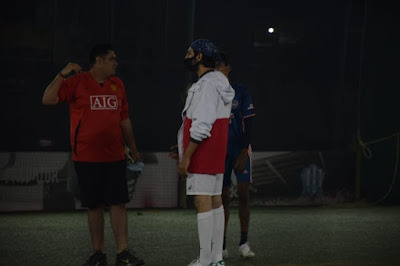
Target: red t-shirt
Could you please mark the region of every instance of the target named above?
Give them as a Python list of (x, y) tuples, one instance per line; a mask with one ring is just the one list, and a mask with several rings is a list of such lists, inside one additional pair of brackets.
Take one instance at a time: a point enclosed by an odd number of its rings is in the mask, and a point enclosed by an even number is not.
[(70, 136), (73, 158), (74, 161), (90, 162), (108, 162), (121, 160), (125, 160), (125, 153), (124, 142), (120, 122), (125, 119), (129, 118), (127, 98), (124, 86), (121, 80), (116, 77), (109, 77), (102, 86), (94, 80), (90, 71), (75, 75), (67, 79), (62, 83), (58, 94), (60, 102), (68, 102), (70, 114)]

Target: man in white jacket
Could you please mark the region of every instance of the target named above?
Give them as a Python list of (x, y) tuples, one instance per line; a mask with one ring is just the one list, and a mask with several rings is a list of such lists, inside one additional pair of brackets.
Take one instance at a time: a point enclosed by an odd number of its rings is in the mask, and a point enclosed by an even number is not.
[(219, 54), (217, 49), (213, 43), (206, 39), (198, 39), (191, 44), (185, 57), (185, 66), (198, 75), (198, 81), (192, 85), (188, 92), (185, 105), (182, 114), (183, 123), (178, 133), (179, 164), (178, 169), (180, 175), (187, 178), (187, 185), (186, 189), (187, 195), (194, 195), (194, 202), (197, 212), (198, 231), (200, 246), (200, 257), (188, 265), (204, 266), (213, 265), (225, 265), (222, 256), (223, 235), (224, 227), (224, 211), (221, 197), (227, 144), (229, 120), (232, 102), (235, 93), (228, 80), (221, 72), (214, 70)]

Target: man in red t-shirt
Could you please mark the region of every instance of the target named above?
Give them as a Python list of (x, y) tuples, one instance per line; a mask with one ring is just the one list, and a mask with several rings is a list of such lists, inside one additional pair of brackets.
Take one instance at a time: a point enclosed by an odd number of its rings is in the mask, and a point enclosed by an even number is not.
[(110, 207), (111, 224), (117, 243), (117, 260), (116, 265), (143, 265), (144, 261), (135, 257), (128, 251), (127, 214), (125, 205), (129, 200), (126, 176), (125, 145), (130, 149), (131, 156), (135, 161), (140, 159), (140, 154), (138, 153), (128, 112), (128, 105), (125, 89), (121, 80), (114, 76), (118, 64), (112, 47), (106, 43), (94, 46), (90, 54), (90, 70), (84, 73), (77, 63), (69, 63), (55, 78), (45, 90), (42, 101), (44, 105), (55, 105), (65, 101), (69, 104), (70, 118), (70, 136), (74, 165), (78, 177), (82, 207), (88, 207), (88, 222), (94, 251), (84, 265), (107, 265), (106, 256), (103, 251), (104, 241), (104, 207)]

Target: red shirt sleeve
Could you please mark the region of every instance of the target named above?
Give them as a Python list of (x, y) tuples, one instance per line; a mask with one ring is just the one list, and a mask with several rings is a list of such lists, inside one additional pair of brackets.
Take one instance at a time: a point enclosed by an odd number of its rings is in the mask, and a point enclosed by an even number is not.
[(125, 88), (121, 80), (120, 82), (121, 86), (123, 90), (122, 93), (122, 98), (121, 115), (121, 120), (123, 120), (129, 118), (129, 109), (127, 97)]
[(75, 92), (80, 80), (80, 75), (75, 75), (77, 76), (73, 76), (63, 81), (58, 92), (59, 102), (73, 102), (75, 99)]

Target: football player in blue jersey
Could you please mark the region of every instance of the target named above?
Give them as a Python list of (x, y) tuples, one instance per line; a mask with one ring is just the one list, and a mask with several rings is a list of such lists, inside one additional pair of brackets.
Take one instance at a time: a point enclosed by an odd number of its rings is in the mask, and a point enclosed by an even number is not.
[[(252, 181), (251, 166), (251, 151), (250, 138), (252, 121), (255, 114), (252, 98), (250, 92), (241, 84), (230, 81), (232, 87), (235, 91), (235, 96), (233, 100), (229, 128), (229, 133), (224, 177), (222, 198), (225, 214), (225, 225), (223, 251), (224, 258), (228, 258), (228, 251), (226, 245), (226, 234), (229, 217), (229, 206), (230, 202), (232, 181), (231, 176), (233, 170), (237, 179), (237, 191), (239, 202), (239, 215), (241, 230), (241, 235), (239, 245), (239, 255), (245, 258), (250, 258), (256, 255), (251, 251), (247, 237), (248, 233), (250, 213), (249, 196), (249, 185)], [(221, 62), (217, 65), (216, 69), (222, 72), (229, 79), (229, 74), (231, 70), (231, 66), (225, 53), (221, 53)]]

